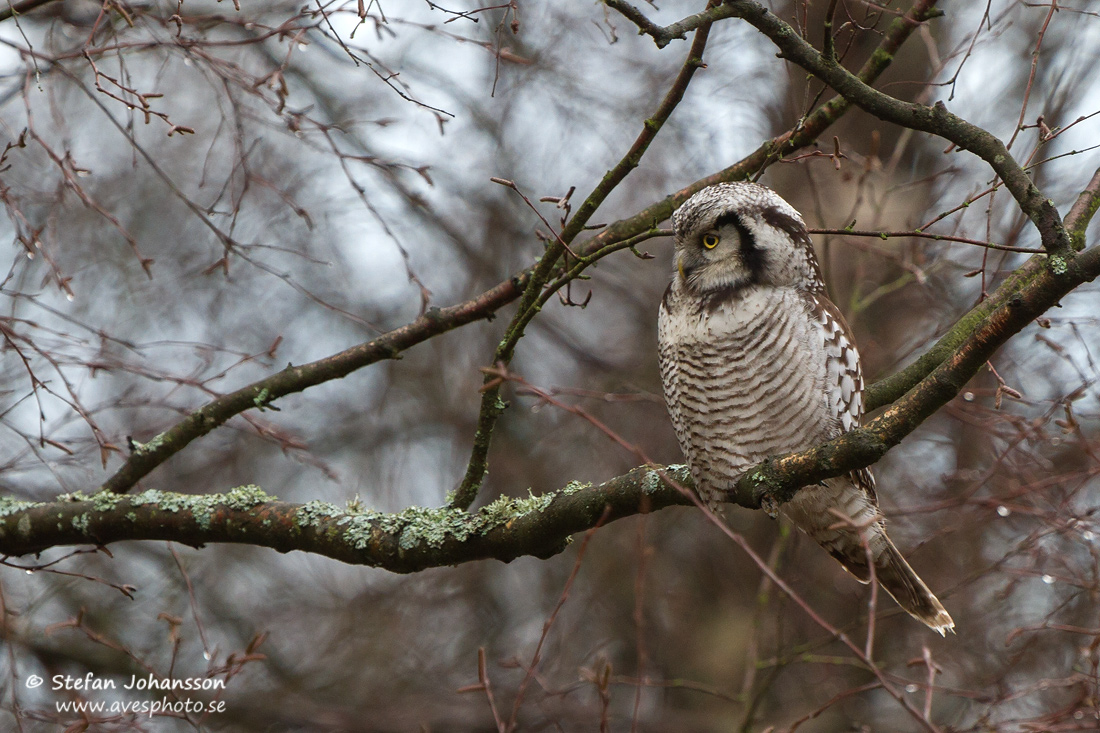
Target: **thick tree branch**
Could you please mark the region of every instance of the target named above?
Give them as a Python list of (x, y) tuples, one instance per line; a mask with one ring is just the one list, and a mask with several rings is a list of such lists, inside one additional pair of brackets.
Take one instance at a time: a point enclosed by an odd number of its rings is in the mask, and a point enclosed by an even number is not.
[(306, 551), (350, 563), (372, 566), (402, 573), (490, 558), (507, 562), (526, 554), (545, 559), (565, 549), (572, 535), (604, 522), (676, 504), (692, 504), (690, 497), (663, 482), (658, 471), (665, 471), (673, 481), (691, 487), (683, 466), (664, 469), (639, 468), (599, 485), (573, 483), (556, 492), (526, 499), (502, 498), (472, 514), (457, 508), (426, 509), (414, 506), (398, 514), (386, 514), (316, 502), (297, 504), (276, 501), (255, 487), (243, 487), (224, 494), (194, 496), (149, 490), (135, 495), (100, 493), (90, 496), (75, 493), (44, 504), (0, 499), (0, 553), (10, 556), (32, 554), (58, 545), (104, 545), (123, 540), (167, 540), (195, 546), (213, 542), (241, 543), (273, 548), (281, 552)]

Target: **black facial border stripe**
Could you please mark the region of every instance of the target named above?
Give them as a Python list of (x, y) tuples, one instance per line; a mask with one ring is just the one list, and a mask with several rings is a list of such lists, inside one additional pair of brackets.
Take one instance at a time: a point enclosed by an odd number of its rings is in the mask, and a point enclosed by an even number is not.
[(715, 221), (715, 228), (719, 229), (725, 226), (733, 226), (738, 232), (741, 245), (739, 254), (744, 265), (750, 274), (750, 281), (755, 284), (761, 282), (764, 270), (767, 264), (765, 252), (758, 246), (754, 235), (744, 224), (739, 215), (733, 212), (727, 212), (718, 216)]

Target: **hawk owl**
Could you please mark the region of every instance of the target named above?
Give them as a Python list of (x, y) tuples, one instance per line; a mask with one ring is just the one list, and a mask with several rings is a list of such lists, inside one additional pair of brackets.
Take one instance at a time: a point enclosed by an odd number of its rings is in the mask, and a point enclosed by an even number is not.
[[(836, 306), (828, 298), (809, 236), (800, 214), (772, 190), (750, 182), (712, 185), (691, 197), (674, 214), (676, 272), (660, 306), (658, 335), (661, 376), (667, 407), (700, 497), (713, 507), (745, 471), (771, 455), (812, 448), (860, 425), (863, 412), (863, 381), (860, 360), (849, 328)], [(890, 541), (878, 508), (872, 473), (866, 469), (800, 489), (780, 510), (862, 582), (869, 582), (868, 553), (873, 561), (875, 578), (907, 612), (941, 634), (954, 628), (951, 617)], [(858, 526), (867, 526), (865, 548)]]

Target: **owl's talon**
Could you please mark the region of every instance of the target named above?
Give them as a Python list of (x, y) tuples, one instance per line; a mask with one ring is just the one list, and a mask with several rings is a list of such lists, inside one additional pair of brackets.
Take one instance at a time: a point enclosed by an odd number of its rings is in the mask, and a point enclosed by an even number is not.
[(777, 519), (779, 512), (779, 504), (769, 493), (762, 496), (760, 503), (761, 508), (773, 519)]

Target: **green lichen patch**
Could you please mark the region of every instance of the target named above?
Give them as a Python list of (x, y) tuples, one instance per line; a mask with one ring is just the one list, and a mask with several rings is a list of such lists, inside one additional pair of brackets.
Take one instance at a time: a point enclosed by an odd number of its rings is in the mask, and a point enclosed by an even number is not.
[(575, 480), (570, 482), (558, 492), (560, 495), (569, 496), (591, 488), (593, 485), (590, 483), (575, 481)]
[(435, 548), (441, 547), (446, 540), (451, 539), (460, 542), (465, 541), (471, 533), (473, 523), (470, 515), (462, 510), (454, 508), (442, 508), (432, 509), (414, 506), (406, 509), (396, 516), (403, 525), (399, 537), (399, 548), (407, 550), (422, 544)]
[(502, 496), (480, 510), (477, 515), (480, 525), (479, 529), (482, 533), (507, 522), (531, 513), (545, 510), (557, 496), (566, 492), (575, 493), (585, 487), (577, 482), (573, 482), (560, 492), (553, 492), (537, 496), (530, 493), (527, 498), (520, 499), (512, 497)]
[[(682, 464), (670, 464), (663, 469), (663, 473), (672, 483), (690, 487), (691, 483), (690, 472), (687, 466)], [(652, 495), (661, 491), (666, 487), (666, 482), (659, 471), (650, 469), (646, 471), (641, 483), (643, 493)]]
[(357, 502), (352, 502), (350, 511), (326, 502), (312, 501), (299, 508), (296, 515), (297, 525), (339, 534), (340, 540), (360, 550), (366, 549), (381, 536), (396, 537), (399, 551), (406, 552), (422, 547), (438, 549), (448, 542), (460, 543), (529, 514), (544, 511), (559, 496), (573, 494), (592, 486), (586, 483), (574, 482), (557, 492), (536, 496), (529, 493), (527, 497), (517, 498), (503, 496), (473, 514), (450, 506), (431, 508), (416, 506), (409, 507), (398, 513), (384, 514), (365, 509)]
[(95, 493), (90, 499), (93, 504), (93, 508), (97, 511), (105, 512), (114, 509), (124, 497), (115, 493), (106, 491)]
[(161, 510), (173, 512), (188, 508), (182, 500), (186, 497), (179, 494), (172, 494), (153, 489), (149, 489), (133, 496), (132, 502), (136, 505), (143, 505), (150, 504), (157, 505)]
[(893, 55), (883, 48), (879, 47), (872, 53), (872, 63), (878, 66), (884, 66), (890, 64), (893, 59)]
[(641, 484), (642, 491), (646, 494), (653, 494), (658, 492), (664, 485), (664, 481), (660, 474), (654, 470), (647, 470), (644, 475)]
[(0, 518), (28, 510), (36, 505), (35, 502), (19, 500), (9, 497), (0, 497)]
[(90, 518), (86, 512), (72, 517), (71, 522), (72, 526), (83, 534), (87, 534), (90, 523)]
[[(150, 489), (133, 496), (131, 501), (135, 506), (154, 505), (158, 511), (175, 512), (190, 512), (200, 527), (205, 530), (210, 528), (216, 511), (221, 508), (226, 508), (236, 511), (245, 511), (263, 503), (269, 502), (274, 499), (253, 484), (236, 488), (224, 494), (188, 495)], [(112, 501), (123, 501), (126, 497), (117, 497)], [(109, 496), (102, 501), (111, 501)]]
[[(220, 503), (231, 509), (238, 510), (245, 510), (250, 509), (260, 504), (267, 503), (275, 500), (277, 498), (268, 495), (258, 486), (250, 484), (235, 488), (225, 494)], [(211, 498), (217, 499), (219, 495), (212, 495)]]
[(296, 511), (295, 520), (301, 528), (312, 527), (319, 528), (324, 520), (341, 516), (345, 513), (338, 507), (331, 503), (314, 500), (305, 504)]
[(527, 498), (517, 499), (513, 500), (512, 509), (513, 507), (514, 517), (520, 517), (531, 513), (544, 511), (553, 501), (558, 496), (559, 492), (553, 492), (537, 496), (533, 495), (529, 490)]
[(57, 496), (56, 501), (62, 503), (69, 502), (73, 503), (88, 502), (93, 502), (93, 508), (97, 511), (109, 511), (115, 508), (119, 502), (127, 499), (128, 497), (110, 492), (104, 491), (91, 494), (87, 494), (81, 491), (77, 491)]
[(343, 527), (344, 541), (359, 550), (364, 550), (369, 547), (376, 533), (382, 531), (376, 520), (384, 516), (371, 512), (366, 513), (346, 514), (336, 522)]
[(335, 518), (341, 527), (347, 541), (358, 549), (365, 549), (377, 532), (397, 537), (399, 550), (406, 552), (422, 546), (438, 549), (448, 542), (463, 542), (475, 535), (483, 534), (524, 516), (546, 510), (557, 496), (573, 494), (592, 485), (574, 481), (560, 491), (537, 496), (529, 493), (527, 497), (521, 498), (502, 496), (473, 514), (453, 507), (429, 508), (414, 506), (395, 514), (383, 514), (372, 512), (344, 513), (330, 505), (316, 505), (298, 511), (301, 518), (306, 510), (306, 515), (315, 518), (319, 515), (328, 520)]
[(140, 443), (136, 441), (132, 441), (133, 449), (133, 454), (143, 454), (156, 452), (164, 443), (165, 437), (163, 433), (156, 436), (146, 443)]

